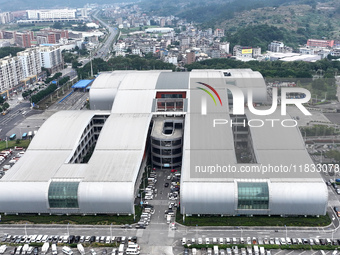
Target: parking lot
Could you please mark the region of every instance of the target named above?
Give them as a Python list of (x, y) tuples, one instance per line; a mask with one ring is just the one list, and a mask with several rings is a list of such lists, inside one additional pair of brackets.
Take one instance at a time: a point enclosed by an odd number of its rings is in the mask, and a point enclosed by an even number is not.
[[(7, 244), (0, 246), (0, 254), (9, 254), (13, 255), (28, 254), (54, 254), (52, 255), (61, 254), (65, 254), (70, 255), (74, 253), (83, 255), (87, 253), (93, 255), (100, 255), (113, 254), (111, 255), (122, 254), (118, 252), (126, 252), (123, 254), (140, 254), (140, 248), (137, 242), (137, 236), (126, 237), (128, 236), (81, 236), (67, 235), (63, 236), (53, 235), (10, 235), (6, 235), (1, 238), (1, 242)], [(72, 244), (78, 248), (71, 248)], [(96, 247), (101, 246), (103, 247)]]
[[(181, 243), (189, 247), (193, 245), (213, 245), (213, 247), (200, 249), (198, 248), (185, 248), (183, 254), (191, 254), (195, 255), (200, 254), (218, 254), (223, 255), (228, 254), (261, 254), (265, 255), (276, 254), (286, 254), (285, 252), (289, 251), (289, 254), (293, 253), (291, 249), (285, 250), (279, 247), (287, 247), (291, 245), (302, 245), (299, 247), (310, 247), (312, 250), (314, 245), (316, 247), (332, 245), (336, 246), (340, 244), (340, 239), (334, 239), (332, 240), (328, 238), (295, 238), (283, 237), (259, 238), (255, 237), (235, 238), (237, 237), (229, 238), (222, 237), (218, 238), (210, 238), (208, 237), (204, 238), (200, 237), (190, 239), (182, 238)], [(305, 251), (300, 249), (297, 254), (300, 254), (306, 252), (314, 252), (321, 253), (319, 248), (317, 251), (307, 250)], [(333, 249), (331, 254), (337, 254)], [(273, 249), (274, 244), (278, 249)]]

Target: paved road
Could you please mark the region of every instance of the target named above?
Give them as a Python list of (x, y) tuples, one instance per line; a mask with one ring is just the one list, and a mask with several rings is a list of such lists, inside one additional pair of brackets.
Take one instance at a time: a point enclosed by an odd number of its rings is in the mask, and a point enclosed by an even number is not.
[(106, 61), (109, 57), (110, 52), (112, 44), (114, 43), (114, 39), (119, 31), (117, 28), (110, 27), (110, 26), (99, 18), (97, 17), (98, 13), (98, 10), (93, 16), (93, 18), (99, 21), (107, 30), (109, 34), (106, 40), (96, 52), (94, 58), (102, 58)]
[(40, 111), (32, 110), (30, 108), (30, 103), (28, 102), (23, 102), (11, 108), (10, 108), (9, 112), (5, 115), (0, 115), (0, 139), (4, 140), (12, 134), (8, 133), (15, 128), (17, 128), (17, 138), (21, 138), (21, 135), (27, 131), (24, 126), (20, 126), (20, 123), (26, 118), (34, 114), (40, 113), (38, 112)]

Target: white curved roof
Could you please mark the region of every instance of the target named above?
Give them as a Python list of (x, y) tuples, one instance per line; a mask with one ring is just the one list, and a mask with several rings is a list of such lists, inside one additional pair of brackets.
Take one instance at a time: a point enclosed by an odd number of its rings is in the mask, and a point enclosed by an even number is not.
[(96, 112), (94, 111), (62, 111), (54, 114), (42, 125), (37, 134), (30, 144), (29, 150), (73, 150), (75, 145), (79, 140), (83, 131), (90, 121)]

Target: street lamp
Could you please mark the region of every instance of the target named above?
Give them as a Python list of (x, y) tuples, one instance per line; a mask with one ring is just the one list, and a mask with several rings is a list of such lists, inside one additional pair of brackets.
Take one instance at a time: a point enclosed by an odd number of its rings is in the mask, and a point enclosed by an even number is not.
[(287, 227), (288, 226), (284, 225), (286, 230), (286, 240), (287, 238)]
[(110, 235), (112, 239), (112, 224), (111, 222), (110, 229)]
[(241, 231), (241, 238), (243, 238), (243, 231), (242, 227), (240, 227)]

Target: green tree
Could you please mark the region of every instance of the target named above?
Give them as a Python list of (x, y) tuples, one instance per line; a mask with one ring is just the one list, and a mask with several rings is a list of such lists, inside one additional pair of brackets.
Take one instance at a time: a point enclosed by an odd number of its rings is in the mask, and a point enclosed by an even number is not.
[(18, 54), (16, 53), (22, 51), (26, 50), (24, 48), (16, 47), (3, 47), (1, 48), (0, 49), (0, 58), (3, 58), (10, 55), (12, 56), (16, 56)]
[(6, 101), (5, 104), (4, 102), (2, 106), (3, 110), (6, 110), (10, 107), (8, 103)]

